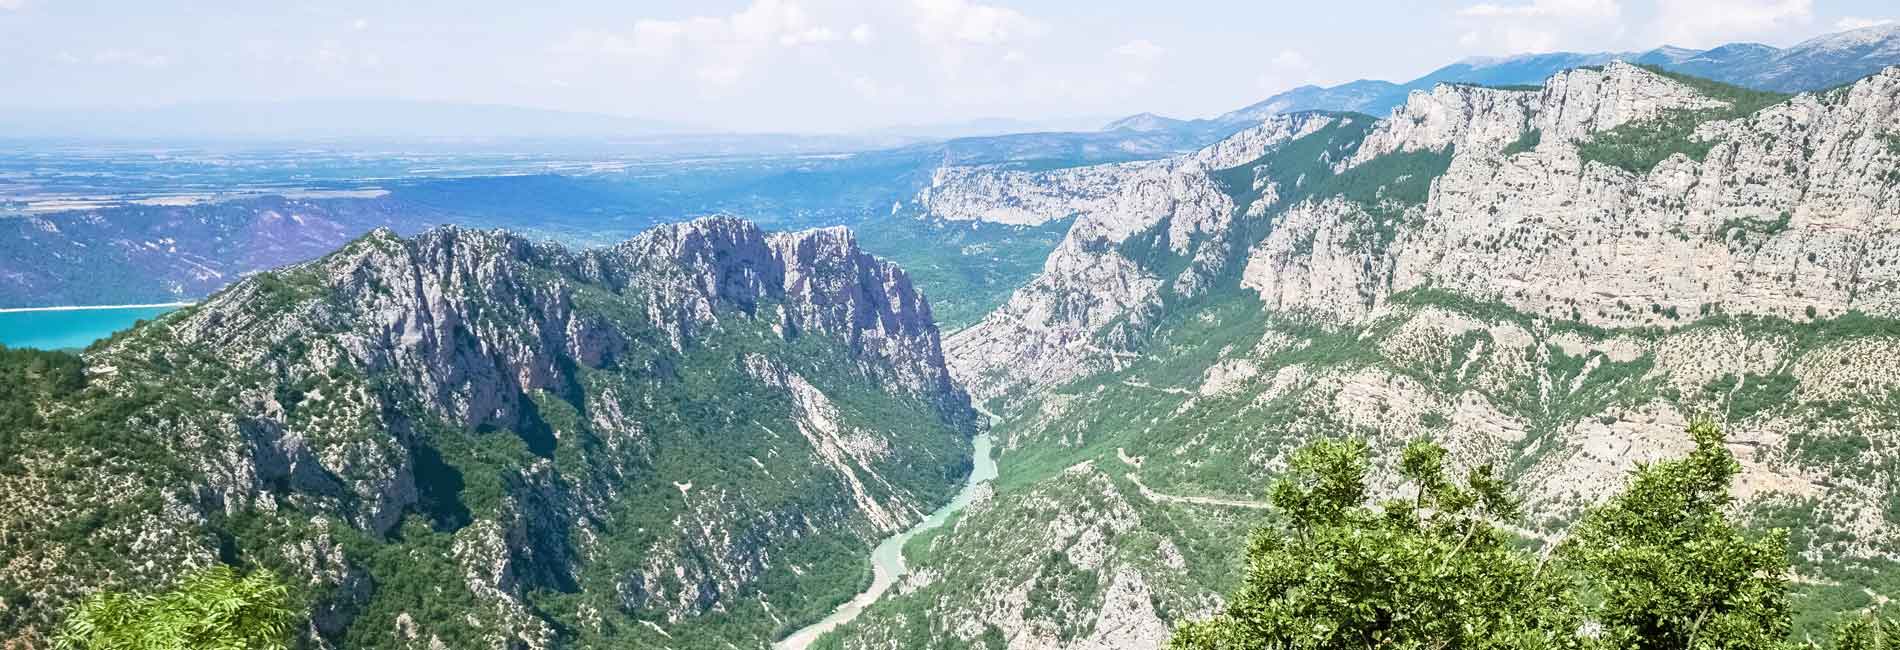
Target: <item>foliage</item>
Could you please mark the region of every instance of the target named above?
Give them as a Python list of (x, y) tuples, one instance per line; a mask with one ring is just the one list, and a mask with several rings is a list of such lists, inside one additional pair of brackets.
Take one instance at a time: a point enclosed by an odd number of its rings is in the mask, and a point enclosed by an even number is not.
[(869, 221), (855, 228), (862, 249), (900, 264), (924, 292), (939, 326), (947, 331), (971, 325), (1008, 298), (1009, 294), (1039, 273), (1047, 257), (1061, 241), (1075, 218), (1069, 217), (1034, 226), (1018, 226), (980, 222), (953, 222), (894, 215)]
[(1685, 458), (1638, 468), (1625, 492), (1587, 514), (1560, 551), (1564, 563), (1601, 602), (1592, 615), (1602, 626), (1602, 641), (1611, 648), (1772, 648), (1784, 646), (1792, 624), (1785, 531), (1748, 536), (1725, 515), (1732, 502), (1730, 483), (1740, 467), (1714, 423), (1704, 420), (1693, 423), (1689, 430), (1697, 448)]
[(1519, 507), (1488, 465), (1471, 470), (1462, 483), (1448, 477), (1445, 449), (1429, 442), (1416, 442), (1405, 448), (1399, 469), (1414, 497), (1385, 500), (1378, 509), (1367, 507), (1368, 449), (1363, 442), (1323, 441), (1299, 450), (1292, 459), (1289, 474), (1274, 485), (1270, 500), (1286, 520), (1281, 528), (1260, 531), (1251, 541), (1243, 586), (1220, 617), (1179, 627), (1169, 647), (1179, 650), (1227, 648), (1548, 648), (1578, 646), (1576, 610), (1562, 588), (1536, 559), (1519, 550), (1490, 522), (1516, 518)]
[[(1461, 485), (1446, 478), (1444, 449), (1419, 441), (1406, 447), (1396, 470), (1409, 485), (1377, 508), (1367, 507), (1368, 452), (1364, 443), (1326, 440), (1295, 453), (1287, 476), (1275, 484), (1270, 498), (1286, 523), (1257, 533), (1249, 545), (1247, 576), (1225, 612), (1211, 620), (1179, 626), (1170, 647), (1179, 650), (1206, 648), (1593, 648), (1623, 650), (1793, 648), (1786, 531), (1749, 534), (1728, 519), (1731, 481), (1740, 469), (1717, 427), (1704, 419), (1689, 427), (1697, 447), (1687, 457), (1637, 468), (1622, 494), (1589, 511), (1546, 559), (1509, 543), (1491, 523), (1517, 515), (1509, 486), (1481, 465)], [(1839, 626), (1832, 648), (1873, 648), (1895, 629), (1891, 621), (1869, 616)]]
[(49, 400), (74, 394), (85, 387), (84, 363), (79, 357), (69, 353), (0, 347), (0, 450), (11, 450), (9, 443), (20, 432), (45, 426), (43, 407)]
[(1336, 114), (1332, 123), (1274, 149), (1261, 159), (1238, 167), (1213, 172), (1213, 176), (1243, 210), (1263, 194), (1261, 180), (1272, 184), (1277, 190), (1280, 205), (1292, 205), (1309, 198), (1340, 197), (1373, 209), (1389, 202), (1403, 206), (1424, 204), (1432, 181), (1447, 170), (1453, 154), (1452, 150), (1395, 152), (1379, 156), (1335, 175), (1333, 165), (1352, 156), (1377, 122), (1366, 115)]
[(60, 650), (270, 650), (287, 648), (289, 637), (300, 616), (293, 605), (286, 586), (266, 570), (243, 575), (228, 566), (219, 565), (187, 574), (175, 588), (162, 594), (141, 595), (103, 592), (84, 600), (70, 612), (58, 632), (54, 647)]
[(1884, 650), (1900, 644), (1900, 622), (1882, 615), (1876, 611), (1862, 615), (1850, 617), (1838, 624), (1830, 640), (1832, 650)]
[(1700, 95), (1730, 104), (1729, 113), (1736, 116), (1749, 115), (1790, 98), (1788, 94), (1754, 89), (1669, 70), (1657, 65), (1637, 64), (1639, 68), (1688, 86)]
[(1678, 110), (1644, 121), (1628, 123), (1594, 135), (1590, 140), (1579, 144), (1579, 154), (1584, 161), (1595, 161), (1633, 173), (1646, 173), (1665, 159), (1677, 153), (1683, 153), (1696, 160), (1703, 160), (1714, 145), (1714, 141), (1696, 140), (1693, 136), (1696, 127), (1704, 122), (1746, 117), (1770, 105), (1786, 100), (1788, 95), (1750, 89), (1674, 72), (1651, 66), (1641, 66), (1647, 70), (1686, 85), (1702, 96), (1726, 103), (1725, 107), (1705, 110)]
[(1534, 150), (1542, 142), (1542, 129), (1533, 128), (1525, 131), (1519, 138), (1508, 145), (1501, 151), (1501, 155), (1509, 156)]
[(1778, 234), (1786, 230), (1792, 219), (1791, 213), (1784, 211), (1772, 220), (1767, 220), (1736, 217), (1725, 219), (1719, 231), (1725, 235), (1738, 230), (1744, 233), (1754, 233), (1770, 237)]

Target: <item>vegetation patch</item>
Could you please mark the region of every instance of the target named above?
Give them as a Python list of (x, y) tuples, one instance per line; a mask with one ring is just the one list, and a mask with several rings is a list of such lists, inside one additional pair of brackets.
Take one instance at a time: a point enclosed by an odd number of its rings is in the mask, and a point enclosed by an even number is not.
[(1644, 65), (1643, 69), (1686, 85), (1702, 96), (1727, 103), (1727, 107), (1704, 110), (1678, 110), (1648, 120), (1630, 123), (1593, 135), (1589, 140), (1578, 145), (1581, 158), (1587, 162), (1594, 161), (1636, 174), (1647, 173), (1668, 157), (1680, 153), (1698, 161), (1704, 160), (1716, 143), (1711, 140), (1698, 140), (1693, 137), (1696, 127), (1705, 122), (1746, 117), (1766, 107), (1786, 100), (1790, 96), (1779, 93), (1754, 90)]
[(1534, 150), (1541, 142), (1542, 136), (1541, 129), (1533, 128), (1527, 130), (1517, 139), (1503, 149), (1500, 153), (1506, 157)]
[(1073, 216), (1055, 220), (1036, 226), (1016, 226), (983, 222), (942, 221), (897, 215), (869, 220), (855, 229), (861, 248), (900, 265), (927, 297), (939, 326), (949, 332), (971, 325), (1008, 299), (1009, 294), (1035, 277), (1075, 220)]
[(1781, 211), (1773, 220), (1767, 220), (1735, 217), (1727, 219), (1723, 222), (1720, 231), (1726, 236), (1732, 233), (1751, 234), (1766, 238), (1774, 236), (1786, 231), (1792, 217), (1791, 213), (1787, 211)]

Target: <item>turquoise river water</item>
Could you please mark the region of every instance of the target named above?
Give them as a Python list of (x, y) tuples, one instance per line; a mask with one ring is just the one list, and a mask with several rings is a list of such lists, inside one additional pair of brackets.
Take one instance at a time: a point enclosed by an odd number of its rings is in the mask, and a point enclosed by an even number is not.
[(903, 546), (918, 533), (944, 525), (950, 517), (970, 504), (979, 485), (997, 477), (997, 465), (992, 455), (992, 443), (988, 433), (973, 438), (973, 469), (965, 485), (951, 501), (908, 530), (888, 538), (874, 548), (870, 558), (873, 570), (873, 583), (865, 590), (820, 621), (797, 631), (774, 645), (774, 650), (803, 650), (825, 633), (856, 618), (865, 608), (874, 603), (908, 572), (903, 559)]

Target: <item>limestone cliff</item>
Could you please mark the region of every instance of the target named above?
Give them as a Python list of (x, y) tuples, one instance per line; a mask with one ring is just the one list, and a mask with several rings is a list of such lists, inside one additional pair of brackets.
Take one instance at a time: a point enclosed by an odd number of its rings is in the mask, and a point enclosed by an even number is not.
[(768, 235), (746, 221), (718, 218), (659, 228), (607, 250), (572, 251), (500, 232), (442, 228), (406, 240), (379, 230), (318, 261), (257, 275), (201, 303), (109, 341), (86, 354), (87, 388), (52, 403), (44, 430), (6, 439), (20, 471), (0, 473), (0, 587), (29, 595), (0, 634), (35, 648), (58, 607), (87, 590), (157, 581), (214, 560), (267, 566), (291, 577), (316, 610), (306, 641), (325, 646), (542, 648), (581, 642), (763, 645), (854, 590), (858, 554), (945, 500), (965, 471), (974, 419), (966, 394), (951, 382), (928, 304), (899, 268), (863, 253), (844, 229)]
[[(1705, 413), (1722, 423), (1744, 468), (1737, 485), (1742, 511), (1762, 525), (1793, 526), (1803, 585), (1796, 604), (1885, 593), (1877, 577), (1900, 553), (1900, 460), (1891, 433), (1900, 416), (1900, 310), (1894, 297), (1900, 236), (1900, 67), (1830, 91), (1778, 98), (1620, 63), (1560, 72), (1535, 89), (1446, 85), (1413, 94), (1387, 118), (1319, 113), (1275, 117), (1261, 128), (1289, 134), (1254, 147), (1239, 139), (1166, 162), (1062, 171), (1066, 184), (978, 169), (953, 170), (927, 198), (932, 208), (980, 219), (997, 204), (1042, 215), (1082, 215), (1042, 272), (1000, 309), (947, 343), (953, 369), (1002, 416), (998, 447), (1018, 456), (1010, 487), (930, 544), (917, 604), (874, 612), (836, 637), (842, 648), (871, 648), (928, 631), (990, 648), (1156, 647), (1145, 631), (1181, 619), (1230, 586), (1233, 556), (1199, 542), (1209, 531), (1258, 519), (1267, 483), (1295, 447), (1319, 437), (1355, 436), (1374, 442), (1378, 480), (1389, 482), (1391, 453), (1419, 435), (1446, 443), (1461, 466), (1492, 462), (1514, 480), (1532, 515), (1514, 530), (1531, 540), (1558, 540), (1580, 510), (1614, 491), (1632, 467), (1687, 450), (1686, 420)], [(1175, 563), (1094, 564), (1075, 526), (1053, 527), (1007, 543), (1067, 558), (1030, 574), (967, 561), (966, 549), (1003, 541), (994, 527), (1038, 511), (1096, 518), (1108, 537)], [(1138, 582), (1161, 607), (1129, 606), (1115, 596)], [(986, 594), (988, 610), (957, 604), (948, 594)], [(1240, 153), (1200, 165), (1223, 147)]]

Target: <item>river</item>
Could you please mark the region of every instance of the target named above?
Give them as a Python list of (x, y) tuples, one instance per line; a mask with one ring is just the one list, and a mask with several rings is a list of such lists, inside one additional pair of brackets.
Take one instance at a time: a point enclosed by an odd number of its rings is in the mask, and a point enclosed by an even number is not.
[(182, 306), (182, 304), (12, 309), (0, 310), (0, 346), (51, 350), (66, 349), (83, 349), (93, 342), (133, 326), (137, 321), (151, 319)]
[(875, 602), (908, 573), (903, 557), (903, 549), (908, 541), (921, 532), (942, 526), (951, 516), (968, 506), (980, 484), (997, 477), (997, 466), (992, 454), (992, 443), (988, 433), (973, 438), (973, 468), (965, 484), (952, 500), (909, 529), (886, 539), (874, 548), (870, 558), (873, 569), (873, 581), (868, 588), (818, 622), (797, 631), (774, 645), (775, 650), (805, 650), (821, 635), (854, 619)]

